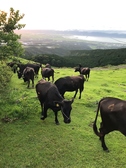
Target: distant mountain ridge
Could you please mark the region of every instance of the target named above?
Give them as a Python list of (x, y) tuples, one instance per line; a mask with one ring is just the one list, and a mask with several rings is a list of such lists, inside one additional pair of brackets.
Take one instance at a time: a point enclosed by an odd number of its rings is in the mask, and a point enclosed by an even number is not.
[(122, 38), (126, 38), (126, 31), (122, 30), (29, 30), (21, 29), (23, 30), (19, 30), (15, 32), (23, 34), (28, 33), (36, 33), (34, 34), (38, 33), (36, 34), (40, 33), (39, 34), (43, 33), (48, 34), (60, 34), (73, 35), (90, 36), (105, 37), (109, 37)]

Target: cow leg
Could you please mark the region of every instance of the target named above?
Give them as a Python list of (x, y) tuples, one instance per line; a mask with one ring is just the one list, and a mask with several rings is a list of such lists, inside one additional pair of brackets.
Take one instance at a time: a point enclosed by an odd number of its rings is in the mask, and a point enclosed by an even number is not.
[(28, 84), (27, 88), (29, 88), (30, 84), (30, 80), (28, 80)]
[(88, 75), (88, 81), (89, 79), (89, 73)]
[(42, 110), (41, 115), (41, 119), (44, 120), (45, 118), (44, 119), (44, 114), (43, 103), (39, 102), (41, 103), (41, 108)]
[(56, 125), (59, 125), (58, 117), (56, 116), (58, 116), (58, 112), (56, 111), (54, 112), (55, 116), (55, 121)]
[(41, 116), (42, 114), (41, 119), (44, 120), (47, 116), (47, 109), (46, 105), (45, 105), (41, 103), (42, 111)]
[(88, 81), (87, 74), (84, 76), (86, 77), (86, 81)]
[(80, 88), (80, 92), (79, 99), (81, 99), (81, 94), (82, 90)]
[(38, 73), (36, 71), (35, 76), (37, 79), (38, 77)]
[[(78, 91), (78, 88), (75, 92), (74, 98), (75, 98)], [(79, 98), (80, 100), (80, 95)]]
[(100, 125), (100, 129), (99, 130), (101, 135), (99, 139), (101, 140), (101, 144), (104, 151), (105, 150), (106, 152), (110, 152), (109, 151), (105, 143), (105, 136), (106, 134), (104, 132), (103, 123), (101, 121)]
[(52, 82), (54, 82), (54, 74), (52, 77)]
[(32, 80), (32, 86), (34, 89), (34, 80)]
[(102, 135), (100, 139), (101, 141), (102, 147), (104, 151), (109, 152), (109, 151), (105, 143), (105, 135), (103, 135), (103, 137)]

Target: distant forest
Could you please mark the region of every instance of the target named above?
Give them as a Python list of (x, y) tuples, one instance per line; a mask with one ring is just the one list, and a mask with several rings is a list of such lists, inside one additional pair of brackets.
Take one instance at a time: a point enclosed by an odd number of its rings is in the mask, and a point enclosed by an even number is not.
[(63, 57), (53, 54), (41, 54), (31, 55), (33, 56), (27, 55), (21, 57), (44, 64), (48, 63), (52, 65), (52, 66), (61, 67), (74, 67), (78, 65), (80, 62), (82, 65), (83, 66), (87, 66), (91, 68), (95, 67), (99, 67), (109, 65), (115, 65), (126, 64), (126, 48), (121, 48), (123, 49), (108, 49), (102, 50), (104, 49), (88, 50), (72, 50), (68, 56)]

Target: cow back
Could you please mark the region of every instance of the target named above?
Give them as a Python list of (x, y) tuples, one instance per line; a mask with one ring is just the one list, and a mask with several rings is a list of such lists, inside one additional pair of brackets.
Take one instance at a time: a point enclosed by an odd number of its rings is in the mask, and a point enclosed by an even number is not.
[(116, 98), (114, 98), (108, 97), (110, 98), (105, 98), (101, 101), (100, 106), (100, 110), (102, 119), (107, 130), (113, 129), (114, 130), (119, 130), (121, 132), (125, 132), (126, 134), (126, 101)]
[(54, 74), (54, 70), (51, 68), (42, 68), (41, 72), (42, 74), (42, 76), (47, 77), (52, 76)]
[(44, 104), (44, 102), (48, 102), (49, 101), (51, 105), (52, 101), (56, 100), (54, 101), (59, 100), (63, 100), (63, 99), (59, 93), (58, 89), (57, 88), (54, 84), (43, 79), (39, 81), (36, 85), (36, 92), (38, 96), (39, 100), (41, 100)]
[(62, 92), (62, 90), (67, 91), (73, 91), (81, 87), (83, 88), (83, 86), (85, 79), (84, 81), (84, 76), (82, 75), (78, 75), (80, 76), (70, 76), (62, 77), (58, 79), (55, 81), (55, 85), (56, 85), (60, 92)]

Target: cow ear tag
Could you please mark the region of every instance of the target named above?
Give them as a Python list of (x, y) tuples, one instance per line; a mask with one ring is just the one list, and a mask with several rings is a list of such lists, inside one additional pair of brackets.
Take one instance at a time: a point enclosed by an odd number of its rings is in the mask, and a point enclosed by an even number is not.
[(57, 102), (56, 107), (59, 107), (59, 104)]

